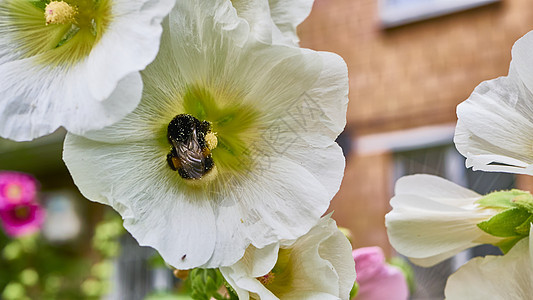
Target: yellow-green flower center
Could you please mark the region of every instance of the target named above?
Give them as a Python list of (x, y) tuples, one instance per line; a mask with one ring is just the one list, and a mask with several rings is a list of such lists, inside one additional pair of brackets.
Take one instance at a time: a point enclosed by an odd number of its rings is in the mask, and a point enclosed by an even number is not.
[(278, 259), (273, 269), (267, 274), (263, 276), (256, 279), (260, 282), (270, 291), (279, 298), (283, 299), (285, 294), (291, 292), (294, 275), (293, 277), (292, 253), (292, 249), (288, 249), (280, 248), (278, 255)]
[[(197, 186), (208, 182), (217, 189), (217, 187), (223, 188), (229, 179), (242, 178), (243, 173), (249, 173), (256, 165), (254, 160), (258, 156), (257, 151), (262, 147), (261, 138), (262, 126), (259, 119), (260, 114), (255, 108), (241, 100), (241, 95), (224, 90), (214, 89), (203, 84), (189, 85), (189, 86), (175, 95), (181, 100), (180, 106), (169, 110), (166, 117), (169, 122), (167, 126), (159, 129), (158, 135), (166, 138), (160, 142), (168, 163), (171, 169), (177, 171), (182, 179), (196, 179), (184, 181), (189, 185), (193, 184)], [(177, 119), (182, 119), (180, 124), (185, 124), (185, 115), (197, 120), (195, 127), (196, 131), (194, 137), (188, 125), (175, 126)], [(212, 163), (217, 169), (203, 168), (207, 172), (203, 173), (197, 170)], [(154, 90), (154, 94), (146, 92), (151, 97), (161, 93)], [(173, 125), (176, 133), (168, 135)], [(186, 145), (197, 150), (188, 152)], [(209, 124), (207, 129), (200, 126), (204, 123)], [(190, 169), (189, 175), (184, 174), (185, 169)], [(177, 150), (182, 147), (181, 155)], [(151, 85), (147, 84), (147, 88), (151, 90)], [(178, 115), (171, 115), (174, 111)]]
[(4, 19), (5, 31), (9, 34), (16, 51), (23, 58), (37, 56), (35, 61), (40, 65), (53, 66), (72, 66), (86, 58), (105, 32), (109, 25), (112, 18), (111, 0), (73, 0), (55, 1), (41, 0), (37, 1), (21, 0), (7, 0), (0, 4), (0, 18)]

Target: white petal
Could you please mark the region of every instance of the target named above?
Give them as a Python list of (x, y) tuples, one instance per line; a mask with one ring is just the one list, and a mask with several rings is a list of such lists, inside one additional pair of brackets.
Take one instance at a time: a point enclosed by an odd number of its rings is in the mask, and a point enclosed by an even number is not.
[(249, 247), (243, 257), (236, 263), (229, 267), (221, 267), (220, 270), (222, 274), (239, 295), (239, 299), (249, 299), (249, 292), (257, 293), (262, 295), (261, 299), (277, 299), (272, 293), (265, 289), (263, 285), (258, 282), (255, 278), (266, 275), (268, 273), (273, 269), (277, 261), (279, 248), (279, 243), (274, 243), (272, 244), (260, 249), (253, 247)]
[[(134, 109), (140, 99), (142, 88), (142, 82), (139, 74), (135, 72), (121, 79), (113, 93), (104, 101), (96, 101), (87, 98), (90, 93), (85, 83), (83, 66), (79, 66), (63, 73), (63, 70), (44, 68), (39, 68), (33, 65), (35, 57), (27, 59), (17, 60), (0, 65), (0, 80), (5, 79), (0, 87), (0, 93), (3, 97), (0, 103), (0, 136), (19, 141), (28, 140), (51, 133), (61, 126), (65, 126), (67, 130), (77, 133), (81, 133), (89, 129), (99, 128), (114, 123)], [(22, 82), (20, 78), (26, 78)], [(28, 86), (29, 81), (32, 85)]]
[(530, 239), (526, 238), (519, 242), (506, 254), (502, 256), (493, 256), (477, 257), (471, 260), (464, 265), (455, 273), (450, 276), (447, 282), (445, 290), (446, 298), (451, 300), (458, 299), (470, 299), (474, 300), (495, 299), (529, 299), (533, 293), (533, 267), (530, 255)]
[(283, 294), (282, 298), (295, 299), (302, 295), (302, 291), (307, 291), (310, 293), (328, 294), (341, 299), (349, 299), (349, 292), (355, 281), (355, 265), (351, 251), (351, 246), (348, 240), (338, 229), (334, 221), (327, 216), (320, 220), (316, 226), (290, 246), (291, 251), (291, 263), (296, 269), (290, 291)]
[(291, 1), (283, 0), (232, 0), (233, 5), (237, 11), (240, 17), (245, 19), (250, 25), (254, 37), (261, 41), (268, 44), (272, 43), (280, 45), (294, 46), (298, 46), (299, 39), (297, 35), (296, 28), (309, 14), (313, 5), (314, 0), (295, 0)]
[(289, 37), (296, 46), (299, 41), (296, 29), (296, 27), (306, 19), (310, 13), (314, 2), (314, 0), (269, 0), (272, 18), (274, 22), (284, 35)]
[[(334, 221), (327, 216), (323, 218), (306, 234), (294, 241), (286, 241), (284, 248), (289, 254), (288, 265), (283, 272), (290, 272), (290, 274), (274, 273), (274, 280), (266, 286), (262, 285), (251, 272), (253, 264), (258, 263), (264, 265), (264, 259), (258, 260), (260, 254), (267, 254), (261, 250), (254, 250), (251, 246), (240, 261), (232, 266), (220, 268), (227, 281), (238, 291), (240, 299), (248, 299), (250, 292), (257, 294), (262, 299), (302, 299), (348, 299), (350, 291), (355, 280), (355, 267), (353, 258), (351, 254), (351, 246), (346, 237), (338, 230)], [(280, 281), (276, 281), (277, 276), (282, 276)], [(282, 279), (290, 277), (289, 281)], [(269, 260), (274, 256), (269, 255)], [(277, 259), (277, 255), (273, 258)]]
[(117, 82), (127, 74), (144, 69), (157, 55), (162, 31), (161, 24), (162, 20), (170, 11), (174, 4), (174, 0), (112, 0), (112, 21), (102, 37), (92, 50), (87, 62), (88, 77), (86, 80), (94, 99), (104, 99), (110, 95), (114, 89)]
[[(306, 90), (301, 96), (298, 103), (297, 101), (291, 106), (287, 117), (283, 118), (283, 122), (288, 126), (287, 135), (295, 132), (308, 143), (314, 146), (327, 144), (336, 139), (339, 134), (343, 131), (346, 123), (346, 115), (348, 100), (348, 74), (346, 65), (343, 59), (339, 56), (333, 53), (325, 52), (318, 52), (319, 57), (311, 57), (312, 52), (308, 54), (314, 61), (321, 61), (323, 67), (318, 78), (311, 87)], [(310, 64), (312, 59), (308, 59)]]
[(270, 14), (270, 8), (267, 0), (231, 0), (232, 4), (240, 17), (246, 20), (249, 24), (252, 34), (260, 41), (268, 44), (272, 43), (272, 32), (275, 27)]
[(400, 178), (396, 185), (396, 195), (390, 200), (393, 210), (386, 215), (386, 223), (389, 240), (394, 248), (403, 255), (416, 259), (416, 263), (427, 266), (437, 263), (463, 250), (484, 242), (492, 241), (494, 239), (477, 227), (478, 223), (491, 217), (494, 213), (489, 210), (480, 210), (474, 203), (480, 196), (473, 192), (436, 176), (426, 175), (415, 175)]
[(126, 229), (138, 240), (139, 244), (155, 247), (168, 263), (179, 269), (188, 269), (205, 263), (213, 253), (216, 237), (214, 212), (208, 199), (188, 199), (176, 183), (166, 162), (159, 154), (156, 147), (148, 142), (144, 144), (122, 144), (118, 145), (99, 143), (68, 133), (65, 141), (63, 158), (69, 169), (76, 185), (80, 188), (84, 196), (91, 200), (110, 205), (123, 216)]
[(466, 165), (476, 170), (529, 174), (533, 175), (533, 148), (531, 144), (530, 132), (533, 128), (533, 95), (531, 91), (533, 86), (533, 77), (530, 66), (533, 65), (533, 61), (529, 55), (528, 45), (533, 43), (533, 36), (531, 32), (518, 41), (513, 48), (513, 57), (508, 76), (483, 82), (477, 87), (469, 98), (457, 107), (458, 121), (454, 141), (459, 152), (467, 158)]
[(228, 194), (218, 207), (217, 218), (217, 242), (215, 252), (206, 267), (212, 267), (231, 264), (242, 256), (249, 243), (260, 248), (283, 239), (295, 239), (304, 234), (312, 227), (329, 206), (329, 201), (323, 201), (329, 198), (327, 190), (314, 176), (296, 162), (281, 157), (279, 158), (268, 158), (268, 166), (257, 171), (256, 176), (250, 176), (244, 183), (234, 186), (228, 186)]
[[(533, 46), (533, 32), (530, 31), (522, 37), (515, 42), (512, 49), (512, 57), (511, 68), (516, 69), (517, 73), (521, 80), (529, 90), (531, 92), (533, 92), (533, 74), (532, 70), (533, 64), (533, 58), (531, 55), (531, 50)], [(532, 104), (530, 100), (529, 107), (533, 107), (533, 102)]]
[[(331, 218), (326, 225), (328, 229), (334, 233), (326, 240), (322, 242), (319, 248), (319, 253), (321, 257), (328, 260), (337, 273), (339, 280), (339, 298), (347, 300), (356, 278), (355, 265), (351, 250), (351, 244), (343, 233), (337, 229), (336, 223)], [(321, 222), (326, 219), (322, 218)]]
[(440, 177), (426, 174), (415, 174), (417, 175), (404, 176), (397, 180), (395, 187), (395, 195), (416, 195), (429, 198), (437, 202), (458, 207), (465, 206), (471, 206), (473, 202), (482, 197), (475, 192)]
[(98, 129), (116, 122), (134, 109), (141, 97), (142, 85), (138, 72), (154, 59), (157, 52), (161, 33), (160, 22), (175, 3), (171, 0), (152, 0), (132, 1), (116, 0), (111, 2), (113, 18), (101, 39), (95, 45), (88, 57), (69, 68), (58, 66), (43, 66), (39, 61), (42, 54), (23, 59), (11, 54), (13, 50), (9, 42), (9, 35), (5, 35), (0, 41), (0, 81), (3, 83), (0, 88), (0, 136), (20, 141), (29, 140), (52, 132), (60, 126), (65, 126), (67, 130), (80, 134), (88, 130)]

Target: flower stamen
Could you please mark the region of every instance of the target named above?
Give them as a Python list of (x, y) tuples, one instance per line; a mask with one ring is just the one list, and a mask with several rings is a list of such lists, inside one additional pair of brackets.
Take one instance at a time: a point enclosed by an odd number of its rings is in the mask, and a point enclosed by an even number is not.
[(266, 286), (273, 282), (275, 278), (275, 276), (273, 272), (271, 270), (270, 272), (263, 276), (255, 278), (259, 281), (259, 282), (265, 286)]
[(75, 22), (75, 18), (78, 12), (76, 8), (71, 6), (67, 3), (62, 1), (51, 1), (46, 7), (44, 13), (46, 21), (46, 25), (53, 24), (67, 24)]

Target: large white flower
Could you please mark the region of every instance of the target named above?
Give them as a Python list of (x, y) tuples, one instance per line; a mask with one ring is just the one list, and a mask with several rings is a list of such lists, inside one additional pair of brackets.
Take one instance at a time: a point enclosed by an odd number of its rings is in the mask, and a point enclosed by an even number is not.
[(295, 239), (308, 231), (325, 211), (338, 189), (343, 175), (344, 159), (340, 148), (334, 141), (345, 125), (348, 85), (346, 65), (341, 58), (333, 54), (291, 47), (270, 45), (254, 40), (247, 22), (239, 17), (229, 0), (197, 1), (178, 1), (168, 20), (168, 30), (164, 31), (160, 53), (154, 62), (142, 73), (145, 86), (143, 98), (136, 109), (115, 125), (88, 133), (86, 138), (70, 134), (65, 139), (64, 159), (78, 187), (87, 198), (113, 206), (124, 218), (124, 225), (141, 244), (155, 247), (167, 262), (179, 269), (228, 266), (240, 259), (249, 245), (261, 248), (283, 239)]
[(476, 225), (490, 218), (496, 214), (495, 210), (480, 207), (476, 202), (483, 196), (439, 177), (430, 175), (413, 175), (400, 178), (396, 183), (395, 194), (390, 203), (393, 208), (386, 216), (386, 223), (389, 240), (392, 246), (400, 253), (410, 258), (414, 263), (427, 267), (438, 263), (458, 253), (463, 250), (480, 244), (497, 242), (502, 239), (488, 234)]
[(242, 259), (232, 266), (220, 268), (220, 270), (230, 285), (234, 288), (240, 299), (322, 299), (348, 299), (356, 276), (354, 262), (351, 252), (351, 245), (343, 233), (339, 231), (334, 221), (327, 215), (306, 234), (296, 240), (273, 244), (261, 249), (250, 246)]
[(461, 299), (477, 300), (494, 299), (517, 300), (530, 299), (533, 294), (533, 242), (530, 229), (530, 236), (520, 241), (506, 254), (502, 256), (493, 256), (477, 257), (471, 260), (464, 265), (456, 272), (449, 277), (445, 290), (446, 299), (450, 300)]
[(68, 130), (80, 134), (90, 129), (98, 129), (116, 122), (134, 109), (140, 100), (142, 92), (142, 82), (139, 71), (147, 66), (156, 56), (162, 29), (160, 23), (174, 4), (174, 0), (68, 0), (60, 1), (38, 0), (0, 0), (0, 136), (20, 141), (29, 140), (52, 132), (62, 125)]
[(531, 135), (533, 128), (533, 60), (531, 53), (533, 46), (533, 32), (530, 32), (516, 42), (512, 49), (512, 58), (508, 76), (483, 82), (475, 89), (469, 98), (457, 107), (458, 121), (454, 141), (459, 152), (467, 158), (466, 165), (476, 170), (503, 172), (508, 172), (533, 175), (533, 139)]
[(232, 0), (233, 5), (236, 9), (239, 16), (245, 19), (250, 25), (252, 33), (256, 36), (256, 38), (267, 43), (274, 43), (294, 46), (298, 46), (299, 40), (296, 29), (298, 25), (304, 21), (310, 13), (315, 0)]

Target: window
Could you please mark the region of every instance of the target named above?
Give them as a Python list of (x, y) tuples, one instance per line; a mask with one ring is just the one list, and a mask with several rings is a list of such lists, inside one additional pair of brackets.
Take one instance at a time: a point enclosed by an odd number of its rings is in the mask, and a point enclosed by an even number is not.
[(384, 27), (392, 27), (447, 14), (493, 3), (501, 1), (499, 0), (380, 0), (380, 17)]

